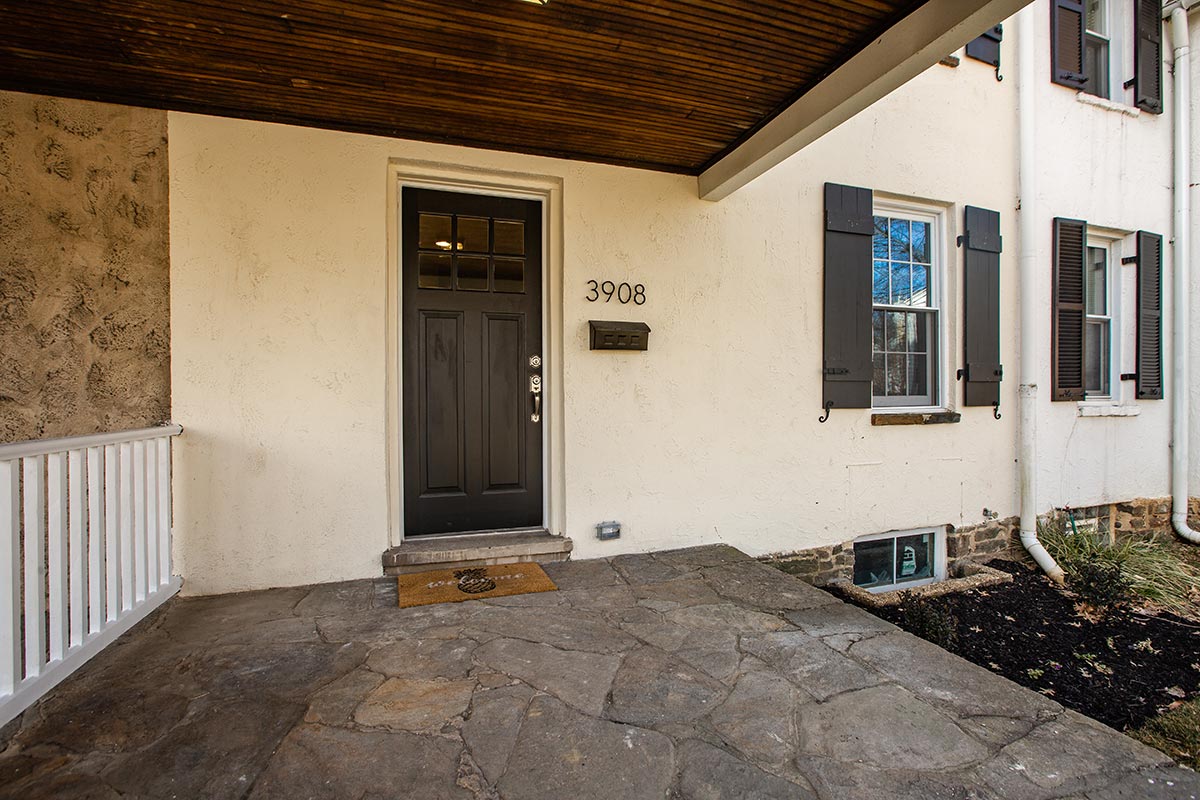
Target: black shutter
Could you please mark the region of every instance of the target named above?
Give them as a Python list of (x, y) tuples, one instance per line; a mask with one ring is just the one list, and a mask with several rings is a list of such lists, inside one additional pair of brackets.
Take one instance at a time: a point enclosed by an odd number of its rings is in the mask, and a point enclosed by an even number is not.
[(825, 188), (825, 232), (823, 405), (835, 408), (867, 408), (871, 407), (872, 353), (871, 349), (873, 198), (871, 190), (826, 183)]
[(1000, 44), (1003, 38), (1003, 25), (997, 25), (967, 44), (965, 51), (967, 57), (981, 61), (998, 69), (1000, 65)]
[(1136, 387), (1138, 399), (1163, 399), (1161, 322), (1162, 236), (1139, 230), (1137, 237), (1138, 278), (1137, 301), (1138, 314), (1137, 333), (1137, 372)]
[(1135, 106), (1148, 112), (1158, 114), (1162, 113), (1162, 41), (1163, 37), (1162, 4), (1159, 0), (1135, 0), (1134, 92)]
[(1052, 400), (1083, 400), (1085, 395), (1084, 362), (1086, 315), (1085, 299), (1086, 221), (1055, 218), (1053, 240), (1052, 334)]
[(1000, 216), (998, 212), (967, 206), (965, 210), (964, 265), (964, 306), (965, 406), (989, 406), (999, 404), (999, 386), (1003, 375), (1000, 360), (1000, 254), (1002, 247), (1000, 231)]
[(1051, 0), (1051, 50), (1052, 82), (1080, 89), (1086, 82), (1084, 63), (1085, 14), (1082, 0)]

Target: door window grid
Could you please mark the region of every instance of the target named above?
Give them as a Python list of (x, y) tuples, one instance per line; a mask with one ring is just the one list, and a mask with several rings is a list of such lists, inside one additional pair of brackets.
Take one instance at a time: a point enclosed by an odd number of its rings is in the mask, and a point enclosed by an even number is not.
[(418, 288), (429, 289), (513, 293), (524, 293), (524, 222), (448, 214), (420, 213), (418, 225)]
[(936, 227), (933, 218), (922, 215), (879, 211), (874, 218), (872, 312), (873, 406), (933, 406), (937, 401), (938, 308), (936, 302)]
[(1085, 396), (1090, 399), (1111, 397), (1111, 371), (1112, 333), (1113, 329), (1109, 246), (1089, 241), (1086, 253), (1086, 295), (1085, 300), (1086, 322), (1085, 361)]

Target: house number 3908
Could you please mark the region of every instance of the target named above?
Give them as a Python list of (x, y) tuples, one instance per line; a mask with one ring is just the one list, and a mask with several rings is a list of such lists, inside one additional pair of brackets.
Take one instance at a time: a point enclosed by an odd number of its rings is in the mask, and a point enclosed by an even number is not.
[(603, 294), (605, 303), (611, 302), (614, 297), (622, 304), (627, 304), (632, 301), (635, 305), (642, 305), (646, 303), (645, 287), (641, 284), (630, 285), (627, 281), (616, 285), (611, 281), (598, 282), (590, 279), (587, 283), (590, 288), (586, 299), (590, 302), (597, 302)]

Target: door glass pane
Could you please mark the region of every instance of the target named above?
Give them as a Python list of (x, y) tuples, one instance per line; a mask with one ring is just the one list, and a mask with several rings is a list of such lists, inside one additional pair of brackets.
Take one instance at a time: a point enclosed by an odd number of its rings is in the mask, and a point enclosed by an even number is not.
[(895, 574), (897, 583), (933, 578), (933, 536), (929, 533), (915, 535), (896, 537)]
[(452, 258), (449, 254), (422, 253), (418, 254), (418, 287), (424, 289), (451, 289), (451, 283), (450, 279)]
[(1107, 315), (1107, 249), (1098, 247), (1087, 247), (1086, 292), (1086, 313), (1096, 315)]
[(495, 220), (494, 225), (494, 253), (508, 255), (524, 255), (524, 223), (516, 221)]
[(880, 540), (854, 543), (854, 584), (863, 587), (869, 587), (892, 584), (893, 580), (893, 539)]
[(485, 257), (467, 256), (458, 256), (458, 276), (457, 285), (459, 289), (475, 291), (487, 291), (489, 287), (488, 280), (488, 265), (489, 259)]
[(488, 219), (466, 217), (458, 217), (458, 228), (459, 250), (474, 252), (485, 252), (489, 251), (488, 226)]
[(451, 216), (420, 213), (419, 218), (419, 247), (423, 249), (432, 249), (451, 250)]
[(495, 291), (502, 292), (520, 293), (524, 291), (524, 282), (523, 278), (524, 266), (524, 259), (495, 258), (494, 271)]

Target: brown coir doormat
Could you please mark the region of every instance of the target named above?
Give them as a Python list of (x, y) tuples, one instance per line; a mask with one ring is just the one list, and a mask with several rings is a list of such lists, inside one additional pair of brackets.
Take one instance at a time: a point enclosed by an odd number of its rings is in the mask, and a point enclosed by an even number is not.
[(558, 588), (537, 563), (512, 564), (439, 570), (398, 575), (398, 603), (401, 608), (550, 591), (554, 591)]

